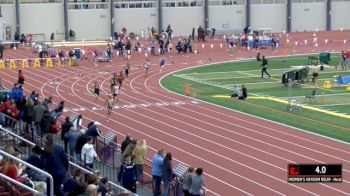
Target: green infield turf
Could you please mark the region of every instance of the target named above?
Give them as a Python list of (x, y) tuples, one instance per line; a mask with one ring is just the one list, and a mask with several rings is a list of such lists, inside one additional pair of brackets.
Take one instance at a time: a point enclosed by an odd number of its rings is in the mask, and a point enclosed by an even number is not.
[[(261, 74), (261, 69), (260, 62), (253, 60), (245, 60), (241, 61), (203, 66), (188, 69), (174, 73), (164, 78), (161, 82), (164, 87), (179, 94), (184, 94), (184, 85), (190, 85), (191, 92), (190, 96), (216, 104), (251, 114), (320, 134), (340, 140), (350, 142), (350, 91), (346, 91), (346, 86), (339, 86), (333, 85), (336, 77), (340, 75), (350, 75), (350, 71), (343, 71), (335, 69), (335, 65), (339, 65), (339, 55), (331, 54), (331, 60), (324, 70), (320, 71), (317, 83), (315, 100), (306, 99), (306, 96), (311, 94), (313, 88), (315, 88), (310, 79), (309, 81), (298, 85), (294, 85), (292, 88), (285, 86), (281, 83), (283, 73), (288, 70), (296, 66), (307, 65), (308, 61), (308, 56), (297, 56), (285, 58), (270, 58), (268, 71), (272, 77), (270, 78), (260, 78)], [(240, 85), (244, 84), (248, 90), (248, 101), (234, 100), (227, 98), (216, 98), (212, 96), (219, 95), (228, 96), (232, 93), (232, 88), (234, 84)], [(264, 97), (272, 97), (281, 100), (286, 100), (293, 99), (297, 103), (306, 107), (299, 110), (288, 111), (285, 103), (277, 102), (265, 99), (249, 99), (249, 96)], [(332, 85), (331, 89), (323, 88), (323, 83), (328, 80)], [(340, 114), (338, 117), (332, 114)]]

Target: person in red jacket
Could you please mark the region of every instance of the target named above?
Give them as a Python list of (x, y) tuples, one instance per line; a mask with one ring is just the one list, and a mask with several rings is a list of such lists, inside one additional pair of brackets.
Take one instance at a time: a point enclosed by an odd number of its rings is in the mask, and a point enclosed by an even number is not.
[(25, 80), (24, 77), (24, 76), (21, 69), (18, 71), (18, 84), (19, 84), (23, 85)]

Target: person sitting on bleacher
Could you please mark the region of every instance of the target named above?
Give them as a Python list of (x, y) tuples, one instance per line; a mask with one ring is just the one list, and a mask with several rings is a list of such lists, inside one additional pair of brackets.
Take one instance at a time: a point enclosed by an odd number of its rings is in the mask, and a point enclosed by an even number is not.
[(72, 178), (71, 175), (65, 183), (64, 181), (63, 188), (63, 192), (68, 196), (74, 196), (79, 195), (84, 193), (86, 189), (86, 185), (83, 181), (83, 176), (81, 170), (75, 170), (74, 175)]
[[(3, 158), (1, 165), (1, 173), (2, 173), (15, 180), (22, 183), (26, 181), (26, 178), (20, 177), (22, 173), (25, 169), (27, 167), (23, 166), (20, 166), (18, 162), (13, 159), (7, 158)], [(7, 153), (18, 158), (20, 158), (21, 155), (20, 154), (16, 149), (9, 147), (4, 150), (7, 152)]]
[[(42, 154), (42, 149), (37, 144), (32, 150), (33, 154), (32, 154), (28, 157), (27, 162), (28, 163), (40, 169), (44, 169), (42, 168), (44, 167), (40, 159), (40, 155)], [(26, 170), (26, 174), (27, 172), (29, 178), (34, 181), (42, 181), (46, 182), (47, 178), (45, 175), (43, 175), (36, 171), (30, 168), (27, 168)]]
[(106, 196), (107, 194), (110, 190), (111, 189), (110, 186), (108, 178), (102, 178), (100, 181), (100, 182), (98, 186), (98, 194), (100, 194), (102, 196)]

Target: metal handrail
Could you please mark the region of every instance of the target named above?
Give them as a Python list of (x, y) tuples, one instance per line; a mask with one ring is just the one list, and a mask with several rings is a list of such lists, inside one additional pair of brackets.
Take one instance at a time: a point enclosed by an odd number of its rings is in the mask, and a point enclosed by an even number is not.
[(27, 190), (33, 193), (38, 193), (38, 191), (23, 184), (5, 175), (1, 173), (0, 174), (0, 178), (2, 178), (16, 185), (17, 186), (18, 186)]
[[(34, 147), (37, 144), (35, 144), (24, 138), (15, 134), (8, 130), (0, 126), (0, 130), (5, 131), (5, 132), (10, 134), (14, 137), (15, 137), (20, 140)], [(94, 173), (90, 171), (70, 161), (69, 160), (69, 165), (85, 172), (85, 173), (92, 174)], [(114, 186), (116, 188), (126, 192), (131, 192), (129, 191), (123, 187), (117, 184), (110, 181), (109, 180), (110, 185)], [(133, 192), (134, 196), (138, 196), (138, 195), (134, 193)]]
[(32, 169), (37, 172), (39, 172), (43, 174), (49, 178), (50, 186), (50, 195), (54, 195), (53, 186), (54, 188), (53, 183), (53, 177), (48, 173), (28, 163), (16, 157), (1, 150), (0, 149), (0, 154), (4, 156), (8, 157)]

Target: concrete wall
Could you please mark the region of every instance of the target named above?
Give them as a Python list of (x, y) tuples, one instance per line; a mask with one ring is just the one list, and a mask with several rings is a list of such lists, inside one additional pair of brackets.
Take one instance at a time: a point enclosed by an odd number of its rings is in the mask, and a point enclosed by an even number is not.
[(244, 5), (236, 5), (232, 6), (210, 6), (209, 9), (209, 26), (210, 28), (214, 28), (220, 31), (220, 30), (227, 29), (238, 29), (242, 30), (245, 26), (246, 22), (245, 21), (246, 14)]
[(286, 30), (286, 4), (255, 4), (251, 5), (251, 27), (254, 29), (267, 28), (271, 28), (272, 33), (273, 32), (281, 32), (285, 30)]
[(114, 10), (116, 23), (115, 24), (115, 30), (116, 32), (120, 32), (123, 26), (125, 26), (127, 30), (128, 33), (133, 32), (139, 36), (141, 35), (141, 30), (144, 30), (146, 33), (149, 27), (150, 29), (153, 25), (156, 29), (157, 27), (157, 9), (155, 8), (133, 8), (129, 9), (116, 9)]
[[(16, 30), (16, 17), (15, 8), (15, 4), (3, 4), (1, 5), (2, 17), (0, 17), (0, 23), (5, 23), (7, 25), (11, 26), (11, 29), (12, 39), (14, 38), (14, 34)], [(0, 32), (2, 35), (3, 33), (4, 32)]]
[(349, 31), (350, 27), (350, 3), (349, 1), (347, 2), (333, 2), (332, 5), (332, 9), (331, 13), (332, 19), (332, 29), (337, 30), (341, 29), (339, 28), (348, 29)]
[(163, 30), (165, 30), (169, 23), (171, 26), (173, 31), (173, 35), (177, 36), (181, 35), (182, 36), (187, 36), (191, 34), (192, 34), (192, 30), (193, 28), (197, 29), (199, 25), (204, 25), (204, 7), (196, 7), (176, 8), (164, 7), (163, 10)]
[(326, 4), (327, 3), (324, 2), (320, 3), (293, 3), (292, 6), (292, 31), (314, 31), (317, 29), (321, 31), (327, 30), (326, 29)]
[(49, 40), (52, 32), (59, 33), (65, 32), (64, 31), (63, 8), (63, 4), (20, 4), (20, 11), (21, 17), (20, 21), (21, 27), (21, 33), (28, 34), (28, 33), (35, 34), (40, 34), (44, 33), (47, 41)]
[(68, 10), (69, 24), (69, 29), (75, 30), (76, 38), (77, 39), (93, 40), (100, 39), (109, 39), (111, 35), (110, 34), (110, 26), (111, 22), (109, 9), (97, 10), (87, 9), (89, 10)]

